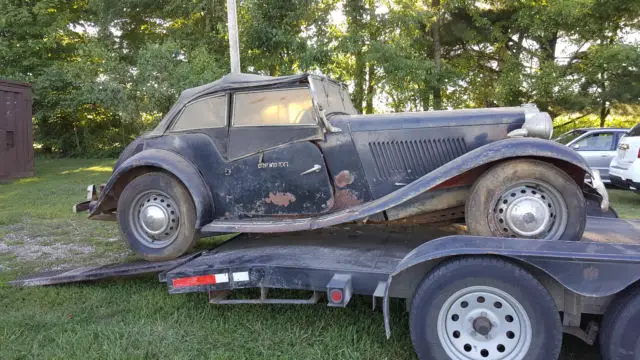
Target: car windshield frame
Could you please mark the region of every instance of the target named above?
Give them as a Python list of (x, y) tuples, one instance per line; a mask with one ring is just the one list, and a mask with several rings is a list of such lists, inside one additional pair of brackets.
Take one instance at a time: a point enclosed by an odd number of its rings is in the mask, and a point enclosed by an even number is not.
[[(315, 75), (309, 75), (308, 80), (314, 101), (315, 105), (319, 111), (324, 111), (325, 115), (337, 114), (356, 115), (358, 114), (345, 87), (345, 85), (327, 77)], [(330, 87), (338, 91), (328, 91), (327, 87)], [(332, 106), (332, 104), (341, 104), (341, 106)]]

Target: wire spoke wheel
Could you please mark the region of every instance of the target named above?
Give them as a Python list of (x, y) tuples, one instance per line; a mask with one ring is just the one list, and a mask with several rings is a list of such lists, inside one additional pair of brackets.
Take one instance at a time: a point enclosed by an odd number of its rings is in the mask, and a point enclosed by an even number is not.
[(458, 359), (481, 360), (511, 360), (522, 359), (528, 352), (532, 338), (532, 329), (531, 322), (524, 308), (514, 297), (499, 289), (488, 286), (472, 286), (460, 290), (449, 297), (440, 309), (437, 327), (438, 336), (445, 351), (451, 358)]
[(140, 242), (149, 247), (156, 248), (163, 248), (168, 246), (176, 239), (179, 232), (180, 216), (179, 209), (174, 200), (164, 192), (154, 190), (144, 192), (136, 197), (133, 203), (133, 211), (130, 212), (130, 221), (132, 225), (132, 229)]
[(516, 183), (494, 198), (493, 207), (488, 215), (488, 222), (494, 235), (504, 237), (511, 237), (553, 239), (559, 238), (566, 228), (568, 216), (568, 208), (561, 193), (552, 186), (540, 180), (529, 180)]

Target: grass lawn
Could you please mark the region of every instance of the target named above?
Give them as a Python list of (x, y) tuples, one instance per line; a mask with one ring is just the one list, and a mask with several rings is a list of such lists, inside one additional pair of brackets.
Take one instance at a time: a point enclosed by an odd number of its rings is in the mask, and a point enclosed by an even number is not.
[[(269, 305), (209, 306), (205, 294), (168, 295), (164, 285), (151, 276), (125, 280), (115, 280), (86, 284), (19, 289), (10, 287), (6, 282), (20, 275), (45, 270), (124, 261), (134, 257), (119, 238), (116, 223), (88, 221), (84, 214), (73, 214), (70, 206), (84, 198), (87, 184), (104, 182), (109, 176), (114, 160), (38, 159), (36, 177), (0, 185), (0, 324), (0, 359), (47, 358), (83, 359), (134, 358), (182, 358), (247, 359), (264, 358), (287, 359), (414, 359), (408, 331), (408, 318), (400, 301), (392, 301), (392, 339), (385, 340), (381, 311), (372, 311), (369, 297), (356, 297), (347, 309), (330, 308), (321, 304), (313, 306)], [(640, 197), (633, 193), (610, 189), (612, 203), (623, 217), (640, 218)], [(587, 347), (571, 336), (565, 336), (562, 359), (598, 359), (597, 349)], [(205, 239), (199, 247), (213, 247), (218, 242), (214, 239)], [(241, 296), (251, 295), (247, 290)]]

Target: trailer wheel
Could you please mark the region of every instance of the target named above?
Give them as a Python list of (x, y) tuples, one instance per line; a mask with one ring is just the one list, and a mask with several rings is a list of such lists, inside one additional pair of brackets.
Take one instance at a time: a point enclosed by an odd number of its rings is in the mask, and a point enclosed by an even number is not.
[(586, 223), (586, 203), (581, 189), (572, 178), (554, 165), (538, 160), (520, 159), (501, 163), (486, 171), (473, 185), (465, 210), (467, 227), (470, 235), (547, 239), (579, 240), (582, 236)]
[(412, 302), (410, 314), (410, 327), (412, 342), (419, 359), (445, 360), (450, 359), (489, 360), (493, 359), (512, 360), (524, 359), (531, 360), (548, 360), (557, 358), (561, 349), (562, 331), (559, 315), (553, 300), (544, 287), (531, 275), (520, 267), (498, 258), (473, 257), (454, 260), (440, 265), (426, 276), (416, 291)]
[(640, 322), (640, 286), (636, 286), (621, 296), (620, 296), (610, 304), (602, 322), (602, 328), (600, 334), (601, 355), (604, 360), (622, 360), (626, 359), (633, 360), (640, 357), (640, 329), (637, 327)]
[(152, 172), (137, 177), (128, 184), (120, 195), (117, 207), (117, 216), (122, 237), (127, 241), (133, 251), (146, 260), (153, 261), (172, 259), (178, 257), (186, 252), (195, 244), (199, 235), (195, 227), (196, 217), (195, 206), (189, 193), (179, 180), (169, 174), (158, 172)]

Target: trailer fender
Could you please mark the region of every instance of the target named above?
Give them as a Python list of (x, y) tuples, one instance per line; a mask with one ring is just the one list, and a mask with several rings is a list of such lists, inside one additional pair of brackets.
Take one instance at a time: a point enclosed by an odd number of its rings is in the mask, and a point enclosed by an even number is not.
[[(406, 255), (389, 276), (383, 299), (383, 310), (386, 335), (390, 338), (389, 297), (410, 298), (426, 274), (438, 263), (449, 258), (461, 256), (500, 256), (521, 264), (526, 264), (545, 273), (567, 289), (584, 296), (601, 297), (616, 294), (640, 279), (640, 259), (633, 245), (579, 241), (544, 240), (478, 237), (474, 236), (454, 235), (430, 241), (421, 245)], [(629, 222), (625, 220), (606, 219), (610, 221)]]
[(213, 201), (212, 196), (202, 176), (193, 163), (173, 152), (160, 149), (148, 149), (134, 155), (117, 166), (101, 193), (96, 203), (90, 205), (89, 219), (106, 211), (112, 211), (118, 202), (116, 197), (133, 178), (149, 171), (163, 171), (169, 173), (178, 178), (190, 193), (196, 208), (196, 228), (200, 228), (205, 223), (211, 220), (213, 216)]

